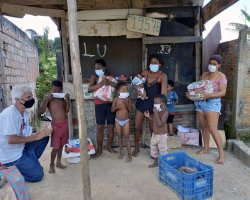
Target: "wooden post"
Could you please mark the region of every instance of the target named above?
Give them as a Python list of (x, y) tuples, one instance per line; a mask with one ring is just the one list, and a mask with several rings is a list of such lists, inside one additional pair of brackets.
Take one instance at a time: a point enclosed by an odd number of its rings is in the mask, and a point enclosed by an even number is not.
[(69, 82), (69, 68), (68, 49), (67, 37), (66, 24), (65, 18), (61, 18), (61, 31), (62, 43), (63, 55), (64, 71), (65, 82)]
[[(68, 55), (69, 55), (68, 51), (67, 34), (66, 27), (66, 23), (65, 18), (61, 18), (60, 20), (61, 26), (61, 32), (62, 42), (63, 56), (64, 74), (64, 80), (65, 82), (69, 82), (69, 62)], [(72, 139), (73, 137), (73, 122), (71, 100), (70, 103), (70, 108), (68, 114), (68, 122), (69, 138)]]
[[(196, 76), (196, 80), (200, 80), (201, 72), (202, 74), (201, 69), (201, 44), (200, 42), (196, 42), (195, 45), (195, 62)], [(196, 17), (197, 19), (197, 23), (194, 28), (194, 36), (201, 36), (201, 23), (200, 16), (201, 18), (200, 11), (200, 7), (197, 7), (195, 11), (196, 11), (197, 15)], [(196, 127), (199, 128), (199, 123), (198, 114), (196, 114)]]
[(75, 87), (76, 100), (77, 112), (79, 127), (79, 135), (81, 147), (81, 158), (82, 172), (83, 190), (83, 194), (84, 200), (91, 200), (91, 190), (89, 170), (88, 151), (87, 135), (87, 131), (85, 115), (85, 103), (83, 97), (82, 76), (80, 60), (79, 53), (79, 43), (77, 27), (77, 9), (76, 0), (67, 0), (68, 11), (69, 29), (70, 48), (71, 62), (73, 78), (73, 83)]

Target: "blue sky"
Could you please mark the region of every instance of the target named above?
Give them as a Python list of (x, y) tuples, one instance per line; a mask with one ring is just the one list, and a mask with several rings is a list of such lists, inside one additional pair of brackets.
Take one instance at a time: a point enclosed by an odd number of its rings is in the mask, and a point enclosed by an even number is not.
[[(250, 15), (250, 7), (249, 0), (241, 0), (236, 3), (212, 19), (207, 23), (205, 25), (206, 29), (203, 33), (204, 38), (206, 35), (213, 26), (219, 21), (220, 21), (222, 30), (222, 40), (221, 42), (235, 39), (238, 37), (238, 33), (233, 32), (226, 29), (230, 28), (229, 23), (233, 22), (240, 23), (245, 23), (244, 17), (242, 15), (240, 11), (241, 9), (246, 10)], [(57, 27), (52, 20), (48, 17), (37, 16), (25, 15), (25, 17), (23, 18), (19, 18), (7, 17), (9, 20), (23, 30), (29, 29), (33, 29), (34, 30), (40, 35), (42, 35), (45, 28), (49, 26), (49, 38), (52, 39), (56, 37), (59, 37), (59, 33), (57, 29)], [(204, 0), (204, 5), (208, 2), (211, 0)], [(250, 23), (246, 25), (250, 26)]]

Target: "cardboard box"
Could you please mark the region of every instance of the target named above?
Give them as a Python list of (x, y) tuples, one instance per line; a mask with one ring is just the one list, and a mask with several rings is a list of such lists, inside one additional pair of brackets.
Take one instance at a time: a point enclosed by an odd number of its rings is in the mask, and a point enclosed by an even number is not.
[(177, 136), (168, 136), (168, 142), (167, 140), (168, 145), (168, 149), (177, 149), (182, 148), (182, 146), (180, 138)]
[[(224, 130), (219, 130), (219, 132), (221, 136), (222, 140), (222, 145), (224, 149), (226, 144), (226, 140), (225, 131)], [(216, 144), (211, 134), (210, 135), (209, 147), (211, 148), (217, 148)], [(203, 137), (202, 140), (202, 146), (204, 147)]]

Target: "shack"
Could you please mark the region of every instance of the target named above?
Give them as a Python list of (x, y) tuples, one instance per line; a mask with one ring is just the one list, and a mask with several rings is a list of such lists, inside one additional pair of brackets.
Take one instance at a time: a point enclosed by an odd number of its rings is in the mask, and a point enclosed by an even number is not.
[[(91, 74), (94, 73), (93, 67), (93, 63), (96, 58), (103, 58), (107, 61), (109, 72), (118, 77), (122, 75), (128, 77), (127, 81), (129, 85), (129, 77), (146, 69), (148, 65), (147, 60), (150, 54), (155, 53), (161, 54), (164, 58), (165, 64), (162, 70), (167, 74), (169, 79), (173, 80), (177, 83), (175, 88), (180, 98), (175, 123), (190, 127), (198, 127), (198, 121), (194, 109), (193, 103), (186, 99), (184, 95), (187, 85), (192, 82), (199, 79), (202, 72), (202, 60), (209, 58), (207, 57), (202, 57), (202, 33), (205, 23), (231, 5), (239, 0), (212, 0), (203, 8), (204, 0), (171, 0), (167, 1), (151, 0), (54, 0), (47, 1), (45, 0), (1, 0), (1, 13), (9, 16), (22, 17), (26, 14), (50, 16), (57, 25), (61, 35), (63, 50), (63, 76), (65, 84), (65, 89), (71, 92), (72, 102), (72, 109), (69, 114), (70, 130), (72, 138), (79, 127), (80, 137), (86, 142), (86, 133), (89, 133), (91, 138), (95, 138), (90, 134), (95, 132), (95, 123), (93, 98), (91, 94), (87, 93), (87, 83)], [(90, 190), (87, 155), (87, 149), (83, 146), (83, 182), (85, 199), (91, 199), (90, 194)], [(239, 124), (237, 116), (240, 111), (240, 101), (234, 101), (232, 114), (233, 124)], [(241, 82), (245, 80), (240, 80), (241, 73), (236, 73), (233, 80), (236, 84), (236, 91), (243, 88)], [(237, 66), (242, 67), (246, 59), (245, 57), (239, 57)], [(134, 128), (132, 123), (131, 130), (131, 135), (133, 135)], [(239, 43), (245, 46), (243, 38)], [(131, 113), (131, 121), (133, 121), (134, 113)], [(76, 98), (76, 106), (74, 106), (74, 98)], [(76, 109), (78, 112), (76, 118)], [(84, 104), (84, 108), (80, 107)], [(86, 119), (86, 123), (82, 122)], [(240, 126), (235, 126), (234, 129)]]

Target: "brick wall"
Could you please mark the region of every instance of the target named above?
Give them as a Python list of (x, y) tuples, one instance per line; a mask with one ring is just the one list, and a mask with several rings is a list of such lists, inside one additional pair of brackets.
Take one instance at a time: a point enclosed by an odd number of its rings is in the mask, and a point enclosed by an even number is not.
[(234, 89), (233, 85), (236, 71), (235, 70), (237, 66), (238, 58), (237, 60), (238, 48), (238, 40), (232, 40), (234, 41), (224, 42), (226, 43), (221, 43), (219, 49), (220, 47), (220, 53), (223, 59), (222, 65), (220, 71), (224, 73), (226, 76), (228, 81), (227, 88), (226, 96), (223, 98), (225, 107), (226, 117), (226, 118), (230, 118), (232, 113), (233, 93), (233, 89)]
[(250, 128), (250, 42), (249, 40), (247, 47), (247, 66), (245, 67), (249, 68), (247, 70), (247, 75), (243, 81), (244, 81), (243, 98), (243, 114), (242, 127), (245, 128)]
[[(225, 120), (231, 122), (232, 118), (232, 113), (233, 103), (236, 102), (236, 97), (234, 97), (234, 86), (237, 73), (236, 72), (238, 65), (239, 43), (239, 39), (227, 42), (220, 44), (220, 54), (222, 55), (223, 59), (221, 70), (227, 77), (228, 81), (227, 91), (226, 95), (223, 99), (224, 103), (224, 114)], [(237, 99), (240, 99), (241, 110), (240, 115), (241, 115), (240, 120), (241, 120), (239, 126), (242, 129), (249, 129), (250, 125), (250, 42), (249, 40), (246, 46), (247, 55), (247, 59), (244, 71), (248, 72), (242, 76), (240, 73), (238, 78), (240, 83), (242, 83), (242, 96), (237, 96)]]
[(11, 104), (10, 93), (12, 87), (17, 84), (27, 84), (31, 86), (35, 89), (35, 85), (36, 79), (39, 73), (39, 69), (38, 56), (37, 50), (34, 44), (22, 30), (21, 30), (5, 18), (2, 16), (0, 16), (0, 88), (3, 92), (3, 97), (0, 106), (0, 111), (5, 107)]

